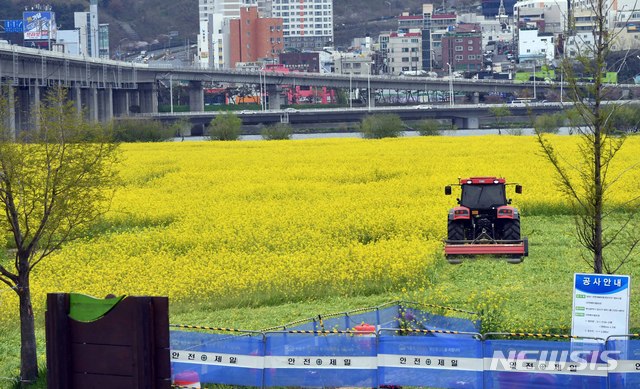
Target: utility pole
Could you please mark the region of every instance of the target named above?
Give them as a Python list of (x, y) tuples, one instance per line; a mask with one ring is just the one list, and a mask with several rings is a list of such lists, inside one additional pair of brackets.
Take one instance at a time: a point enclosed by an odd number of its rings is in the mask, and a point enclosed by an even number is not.
[(454, 98), (453, 81), (452, 68), (450, 63), (447, 63), (447, 64), (449, 68), (449, 86), (450, 102), (450, 106), (453, 106), (454, 104)]

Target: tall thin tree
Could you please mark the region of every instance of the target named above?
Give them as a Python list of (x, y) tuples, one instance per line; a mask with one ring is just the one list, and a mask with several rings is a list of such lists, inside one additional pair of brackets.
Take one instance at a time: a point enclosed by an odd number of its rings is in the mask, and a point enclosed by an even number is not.
[[(559, 187), (571, 204), (575, 218), (576, 235), (579, 242), (591, 255), (586, 259), (595, 273), (615, 273), (629, 260), (640, 239), (624, 232), (629, 232), (634, 223), (635, 209), (631, 206), (639, 197), (630, 196), (625, 204), (617, 207), (611, 196), (617, 189), (623, 175), (636, 168), (637, 164), (618, 169), (614, 164), (614, 160), (625, 143), (626, 137), (615, 129), (613, 118), (625, 102), (608, 100), (613, 86), (607, 85), (608, 55), (621, 30), (609, 24), (609, 16), (615, 11), (612, 7), (614, 1), (602, 0), (585, 0), (580, 2), (571, 2), (567, 23), (568, 36), (565, 42), (569, 46), (560, 51), (569, 55), (562, 58), (561, 67), (566, 83), (565, 90), (577, 115), (569, 115), (572, 129), (579, 137), (580, 161), (569, 161), (553, 145), (549, 138), (537, 130), (537, 138), (543, 153), (552, 165), (559, 181)], [(575, 34), (575, 13), (591, 18), (593, 30), (591, 39), (584, 39), (581, 34)], [(591, 80), (585, 79), (584, 75), (591, 75)], [(621, 219), (621, 214), (626, 212), (626, 216)]]
[[(39, 109), (34, 110), (36, 125), (30, 130), (13, 135), (11, 128), (5, 124), (12, 109), (0, 109), (2, 136), (0, 140), (0, 206), (3, 211), (0, 217), (0, 227), (10, 232), (12, 239), (9, 248), (14, 261), (8, 266), (0, 266), (0, 281), (14, 289), (18, 296), (21, 337), (21, 354), (20, 377), (24, 384), (36, 380), (38, 375), (34, 316), (31, 287), (31, 271), (45, 258), (73, 239), (81, 237), (87, 228), (106, 211), (117, 181), (116, 167), (118, 158), (117, 145), (111, 142), (107, 132), (102, 126), (86, 122), (67, 98), (67, 91), (62, 86), (49, 89)], [(5, 90), (0, 102), (0, 107), (11, 107), (11, 100)]]

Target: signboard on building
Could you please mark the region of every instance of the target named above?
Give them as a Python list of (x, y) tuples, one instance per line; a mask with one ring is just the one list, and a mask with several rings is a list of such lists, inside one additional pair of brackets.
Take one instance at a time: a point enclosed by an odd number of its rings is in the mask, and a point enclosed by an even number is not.
[(41, 40), (56, 39), (56, 32), (55, 13), (48, 11), (29, 11), (23, 13), (24, 39), (27, 40)]
[(623, 335), (628, 333), (629, 317), (630, 277), (625, 275), (585, 274), (575, 273), (574, 278), (574, 286), (572, 320), (572, 336), (593, 337), (605, 339), (611, 335)]
[(9, 33), (22, 33), (23, 31), (23, 20), (4, 20), (4, 32)]

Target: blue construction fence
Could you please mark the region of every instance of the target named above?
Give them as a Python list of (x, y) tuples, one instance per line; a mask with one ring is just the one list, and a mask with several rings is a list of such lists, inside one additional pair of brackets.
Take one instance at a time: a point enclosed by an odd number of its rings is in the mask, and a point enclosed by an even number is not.
[[(603, 339), (572, 338), (568, 336), (555, 336), (550, 340), (526, 339), (526, 334), (479, 334), (479, 323), (470, 312), (442, 309), (432, 313), (433, 307), (418, 307), (400, 303), (363, 311), (316, 317), (284, 326), (255, 332), (235, 330), (231, 333), (212, 333), (171, 331), (171, 352), (172, 374), (175, 384), (188, 386), (183, 377), (197, 377), (198, 382), (253, 387), (295, 386), (300, 387), (359, 387), (366, 388), (408, 386), (439, 388), (640, 388), (640, 341), (628, 335)], [(362, 331), (363, 323), (370, 325), (371, 330)], [(468, 317), (452, 317), (450, 313), (458, 313)]]

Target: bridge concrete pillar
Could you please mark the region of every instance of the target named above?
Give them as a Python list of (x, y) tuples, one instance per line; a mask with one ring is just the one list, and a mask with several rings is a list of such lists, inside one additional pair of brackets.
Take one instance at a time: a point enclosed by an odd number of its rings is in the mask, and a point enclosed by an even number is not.
[(471, 117), (466, 119), (466, 128), (469, 129), (478, 129), (479, 127), (479, 118), (477, 117)]
[(113, 111), (114, 115), (119, 117), (124, 116), (129, 116), (130, 98), (128, 91), (120, 89), (121, 90), (113, 90)]
[(452, 120), (453, 124), (457, 129), (461, 129), (465, 128), (465, 119), (461, 117), (454, 117)]
[(480, 100), (480, 96), (479, 92), (473, 92), (472, 99), (472, 103), (475, 104), (479, 104)]
[(157, 83), (151, 83), (139, 84), (140, 102), (140, 107), (141, 113), (150, 113), (154, 114), (158, 113), (158, 96)]
[(82, 114), (83, 105), (82, 107), (82, 90), (79, 86), (75, 86), (70, 89), (70, 99), (74, 102), (74, 106), (79, 116), (80, 115)]
[(113, 89), (109, 88), (101, 89), (98, 97), (99, 99), (99, 116), (101, 122), (108, 122), (113, 120)]
[(204, 92), (202, 82), (198, 81), (190, 81), (188, 91), (189, 89), (189, 107), (191, 112), (204, 112)]
[(41, 94), (40, 86), (36, 85), (29, 86), (28, 94), (29, 94), (28, 98), (29, 104), (28, 103), (29, 114), (32, 121), (33, 128), (38, 129), (40, 128), (40, 119), (41, 97), (40, 92)]
[(91, 85), (87, 91), (88, 95), (87, 102), (87, 110), (88, 120), (94, 122), (99, 122), (99, 110), (100, 112), (99, 103), (98, 89), (95, 85)]
[(12, 86), (8, 86), (7, 95), (7, 115), (5, 125), (8, 132), (6, 135), (9, 140), (15, 140), (16, 136), (17, 123), (16, 118), (17, 113), (16, 109), (15, 88)]
[(479, 118), (477, 117), (454, 117), (453, 120), (453, 124), (459, 129), (478, 129), (479, 127)]
[(129, 98), (129, 102), (128, 111), (131, 113), (139, 113), (141, 112), (140, 105), (140, 92), (137, 90), (131, 90), (128, 92)]
[(29, 100), (29, 89), (26, 87), (17, 87), (15, 91), (16, 98), (18, 102), (16, 116), (16, 128), (18, 132), (22, 130), (28, 130), (30, 123)]
[(274, 110), (280, 110), (283, 102), (282, 93), (282, 87), (278, 85), (268, 85), (267, 87), (268, 105), (269, 109)]

